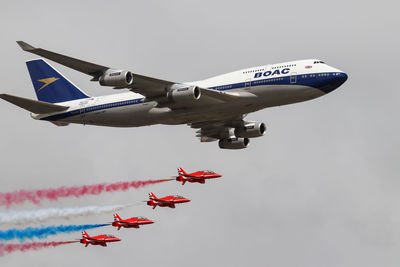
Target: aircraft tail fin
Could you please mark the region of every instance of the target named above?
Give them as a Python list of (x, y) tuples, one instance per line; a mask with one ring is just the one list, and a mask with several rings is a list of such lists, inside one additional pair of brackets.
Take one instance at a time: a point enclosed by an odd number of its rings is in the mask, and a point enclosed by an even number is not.
[(151, 191), (149, 194), (149, 198), (152, 199), (157, 199), (157, 198)]
[(113, 213), (114, 219), (114, 221), (118, 221), (122, 220), (120, 216), (116, 213), (114, 215)]
[(66, 106), (51, 104), (46, 102), (38, 101), (21, 97), (11, 95), (7, 94), (0, 94), (0, 98), (1, 98), (13, 104), (31, 112), (37, 114), (43, 114), (56, 112), (60, 112), (68, 109), (70, 107)]
[(178, 174), (182, 176), (188, 175), (187, 174), (180, 166), (178, 169)]
[(89, 236), (86, 231), (82, 231), (82, 237), (85, 238), (89, 237)]
[(38, 100), (50, 103), (56, 103), (80, 99), (89, 98), (88, 96), (45, 61), (42, 59), (34, 59), (36, 60), (27, 61), (26, 63)]

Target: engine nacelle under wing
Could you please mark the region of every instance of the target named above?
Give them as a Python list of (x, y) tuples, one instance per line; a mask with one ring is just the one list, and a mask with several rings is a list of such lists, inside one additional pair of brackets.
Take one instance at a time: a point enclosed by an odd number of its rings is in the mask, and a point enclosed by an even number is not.
[(222, 149), (241, 149), (246, 148), (249, 142), (249, 139), (247, 138), (235, 137), (231, 138), (221, 139), (219, 141), (219, 147)]
[(130, 71), (118, 70), (107, 70), (101, 77), (100, 75), (99, 81), (100, 85), (105, 86), (113, 86), (117, 88), (125, 88), (133, 84), (133, 76), (131, 72)]
[(236, 128), (234, 134), (235, 132), (235, 136), (240, 137), (246, 138), (250, 138), (259, 137), (264, 135), (266, 130), (266, 126), (264, 123), (256, 122), (250, 122), (252, 123), (247, 123), (243, 126)]
[(201, 89), (196, 86), (192, 86), (188, 87), (172, 89), (167, 96), (174, 101), (174, 102), (179, 103), (191, 102), (199, 100), (201, 96), (201, 91), (199, 90)]

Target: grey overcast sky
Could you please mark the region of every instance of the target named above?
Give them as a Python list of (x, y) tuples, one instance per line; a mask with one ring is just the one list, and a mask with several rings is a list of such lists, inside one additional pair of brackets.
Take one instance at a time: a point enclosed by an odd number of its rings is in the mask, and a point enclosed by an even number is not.
[[(32, 120), (27, 112), (4, 101), (0, 102), (1, 121), (0, 142), (0, 180), (2, 192), (138, 179), (163, 178), (176, 174), (176, 167), (181, 166), (189, 170), (212, 169), (223, 174), (223, 178), (203, 185), (189, 184), (184, 186), (171, 182), (131, 191), (77, 199), (65, 199), (54, 203), (45, 202), (43, 207), (61, 207), (116, 204), (145, 200), (149, 190), (161, 195), (176, 193), (192, 198), (192, 202), (173, 209), (151, 209), (143, 205), (120, 211), (122, 217), (142, 215), (155, 220), (156, 224), (137, 230), (116, 230), (110, 227), (92, 230), (92, 234), (108, 233), (117, 235), (124, 240), (106, 247), (84, 247), (78, 244), (44, 250), (10, 254), (0, 258), (0, 266), (66, 266), (79, 265), (108, 266), (117, 265), (160, 266), (399, 266), (400, 261), (399, 100), (399, 5), (394, 1), (174, 1), (3, 1), (0, 10), (1, 39), (0, 62), (1, 92), (37, 99), (24, 62), (36, 57), (21, 50), (14, 41), (23, 40), (34, 45), (104, 65), (126, 69), (146, 75), (180, 82), (201, 79), (247, 67), (307, 58), (319, 58), (349, 74), (349, 80), (334, 92), (311, 101), (263, 110), (249, 115), (248, 119), (266, 122), (269, 131), (264, 137), (252, 140), (248, 149), (239, 151), (220, 150), (216, 143), (201, 144), (195, 137), (195, 132), (187, 126), (156, 126), (123, 129), (76, 125), (57, 127), (49, 123)], [(54, 63), (55, 67), (90, 95), (97, 96), (117, 92), (89, 81), (89, 77)], [(112, 213), (72, 220), (53, 220), (45, 224), (102, 223), (112, 221)], [(78, 238), (80, 233), (57, 236), (48, 240), (68, 240)], [(13, 209), (37, 209), (32, 205), (26, 204)]]

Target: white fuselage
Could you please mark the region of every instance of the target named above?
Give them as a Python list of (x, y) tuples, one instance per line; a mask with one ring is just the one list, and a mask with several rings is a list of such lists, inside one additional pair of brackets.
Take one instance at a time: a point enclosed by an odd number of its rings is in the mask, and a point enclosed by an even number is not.
[(245, 69), (217, 76), (204, 80), (194, 82), (182, 83), (188, 85), (193, 85), (204, 88), (235, 93), (242, 95), (236, 100), (225, 102), (215, 100), (194, 102), (190, 108), (174, 109), (161, 106), (155, 101), (148, 101), (141, 95), (130, 91), (122, 93), (64, 102), (57, 104), (69, 106), (69, 110), (51, 114), (32, 115), (33, 118), (37, 119), (67, 123), (74, 123), (118, 127), (133, 127), (157, 124), (178, 124), (199, 122), (213, 120), (250, 113), (268, 107), (289, 104), (309, 100), (323, 95), (337, 88), (347, 79), (347, 75), (338, 69), (329, 66), (318, 60), (313, 59), (289, 62)]

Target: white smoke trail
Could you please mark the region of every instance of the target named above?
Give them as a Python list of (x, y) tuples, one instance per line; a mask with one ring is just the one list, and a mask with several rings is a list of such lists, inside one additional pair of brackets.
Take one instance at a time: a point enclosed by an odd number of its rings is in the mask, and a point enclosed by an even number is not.
[(0, 212), (0, 224), (12, 224), (19, 225), (17, 224), (40, 223), (50, 219), (57, 218), (61, 218), (68, 219), (73, 217), (93, 215), (98, 214), (105, 213), (117, 210), (131, 206), (136, 204), (125, 204), (123, 205), (97, 206), (76, 207), (64, 208), (51, 208), (35, 210), (28, 210), (14, 211)]

